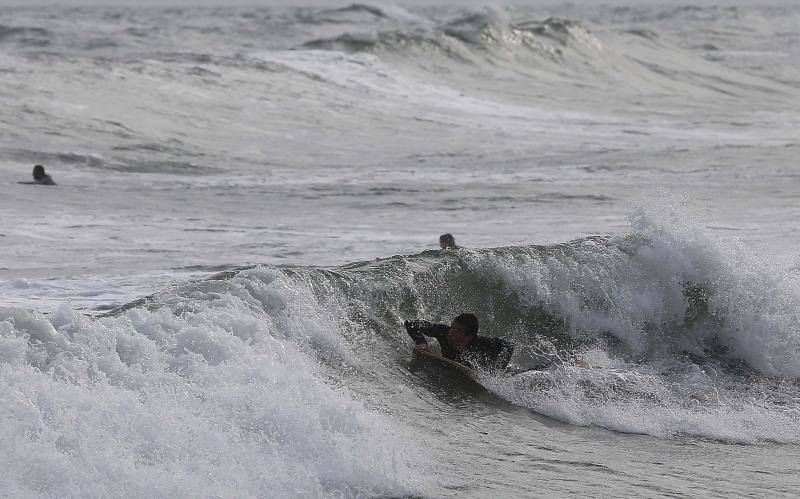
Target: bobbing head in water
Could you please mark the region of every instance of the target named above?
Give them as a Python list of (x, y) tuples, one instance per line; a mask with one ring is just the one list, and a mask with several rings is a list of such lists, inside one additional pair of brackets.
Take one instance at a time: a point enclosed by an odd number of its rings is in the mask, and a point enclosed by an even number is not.
[(452, 234), (448, 233), (440, 235), (439, 240), (440, 245), (441, 249), (447, 249), (456, 248), (455, 240)]
[(40, 180), (47, 176), (44, 169), (43, 165), (38, 164), (34, 166), (33, 171), (33, 176), (35, 180)]
[(33, 167), (33, 174), (34, 182), (36, 183), (48, 185), (53, 185), (55, 184), (50, 176), (46, 174), (45, 170), (43, 165), (38, 164)]

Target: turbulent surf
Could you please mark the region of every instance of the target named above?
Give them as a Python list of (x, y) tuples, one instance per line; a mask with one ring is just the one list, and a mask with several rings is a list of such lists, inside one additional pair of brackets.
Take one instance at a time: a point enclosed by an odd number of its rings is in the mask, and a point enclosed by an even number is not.
[[(480, 7), (358, 4), (317, 7), (21, 7), (0, 9), (0, 170), (8, 181), (0, 185), (0, 491), (7, 496), (256, 497), (467, 497), (743, 495), (797, 495), (800, 429), (800, 279), (795, 258), (800, 240), (796, 209), (800, 84), (797, 6), (585, 5), (578, 4)], [(473, 379), (414, 355), (402, 321), (415, 318), (444, 322), (467, 310), (479, 315), (482, 333), (516, 343), (510, 373), (478, 372)], [(35, 163), (45, 164), (57, 186), (24, 185)], [(451, 251), (430, 250), (440, 233), (452, 231), (460, 247)], [(544, 370), (529, 370), (541, 353), (560, 360)]]

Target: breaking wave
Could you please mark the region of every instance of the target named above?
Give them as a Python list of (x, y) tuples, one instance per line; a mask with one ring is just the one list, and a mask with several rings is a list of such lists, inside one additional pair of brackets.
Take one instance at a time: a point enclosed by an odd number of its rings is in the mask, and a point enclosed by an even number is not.
[(602, 42), (580, 23), (566, 19), (550, 18), (540, 21), (530, 20), (514, 23), (504, 9), (488, 8), (480, 11), (467, 12), (452, 19), (443, 21), (437, 24), (431, 21), (415, 25), (383, 31), (347, 32), (333, 37), (311, 40), (302, 45), (307, 48), (337, 50), (353, 52), (379, 49), (400, 51), (412, 48), (425, 48), (456, 56), (461, 60), (468, 60), (467, 54), (475, 50), (489, 51), (498, 57), (497, 49), (524, 48), (538, 54), (550, 57), (563, 55), (562, 48), (584, 46), (596, 49), (602, 48)]
[[(790, 93), (795, 91), (775, 81), (764, 80), (708, 60), (647, 28), (604, 29), (597, 33), (586, 23), (576, 20), (554, 17), (536, 19), (499, 8), (485, 8), (461, 13), (444, 19), (428, 18), (419, 21), (406, 16), (402, 22), (387, 21), (368, 29), (349, 25), (341, 33), (307, 41), (299, 48), (330, 50), (350, 53), (370, 52), (388, 60), (414, 65), (415, 69), (441, 76), (443, 64), (478, 66), (494, 73), (498, 79), (511, 78), (536, 84), (547, 82), (555, 89), (567, 82), (585, 89), (594, 88), (604, 91), (661, 94), (691, 95), (742, 96), (755, 92), (765, 95)], [(368, 6), (358, 4), (338, 13), (367, 12), (382, 18), (394, 19), (379, 10), (374, 11)]]
[[(511, 375), (480, 374), (483, 386), (510, 402), (561, 421), (670, 438), (700, 438), (742, 443), (800, 443), (800, 426), (797, 419), (800, 369), (800, 277), (792, 273), (778, 275), (740, 246), (720, 242), (685, 220), (640, 209), (632, 215), (632, 233), (623, 237), (593, 237), (555, 245), (426, 252), (327, 269), (254, 267), (228, 271), (136, 301), (102, 317), (90, 318), (64, 308), (49, 316), (10, 307), (0, 310), (0, 376), (2, 444), (8, 450), (2, 489), (19, 493), (69, 494), (90, 490), (97, 494), (242, 493), (257, 495), (414, 494), (433, 478), (420, 471), (430, 456), (410, 442), (413, 431), (399, 418), (429, 386), (408, 374), (410, 342), (400, 324), (413, 316), (443, 321), (467, 309), (480, 315), (483, 334), (506, 337), (517, 344), (513, 368), (524, 371), (535, 354), (546, 353), (564, 360), (544, 370)], [(580, 368), (570, 361), (578, 354), (603, 368)]]

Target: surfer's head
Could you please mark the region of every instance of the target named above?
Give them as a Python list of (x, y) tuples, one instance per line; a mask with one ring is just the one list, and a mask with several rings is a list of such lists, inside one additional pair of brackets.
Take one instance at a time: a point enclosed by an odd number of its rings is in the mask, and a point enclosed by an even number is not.
[(478, 333), (479, 324), (476, 316), (471, 313), (464, 313), (454, 318), (447, 334), (447, 341), (450, 346), (456, 350), (460, 350), (466, 347), (474, 338)]
[(455, 240), (453, 235), (449, 233), (439, 235), (439, 241), (441, 249), (447, 249), (456, 248)]
[(46, 176), (45, 171), (43, 165), (38, 164), (34, 166), (33, 171), (33, 176), (35, 180), (39, 180), (45, 177)]

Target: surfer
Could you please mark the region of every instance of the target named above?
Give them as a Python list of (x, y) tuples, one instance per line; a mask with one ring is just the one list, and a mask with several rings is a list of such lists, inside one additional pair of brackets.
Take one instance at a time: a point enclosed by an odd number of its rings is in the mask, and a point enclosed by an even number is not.
[(442, 356), (446, 358), (473, 368), (496, 370), (506, 369), (513, 352), (513, 344), (503, 339), (482, 336), (478, 335), (479, 322), (476, 316), (471, 313), (464, 313), (454, 318), (450, 326), (443, 324), (436, 324), (422, 320), (405, 321), (404, 325), (409, 335), (415, 343), (415, 352), (420, 353), (424, 351), (430, 352), (430, 348), (424, 336), (436, 338), (439, 342)]
[(50, 176), (46, 174), (43, 165), (38, 164), (34, 166), (32, 174), (34, 179), (35, 180), (27, 182), (18, 182), (21, 184), (27, 184), (50, 185), (56, 185)]
[(458, 247), (457, 246), (453, 235), (449, 233), (446, 233), (439, 236), (439, 243), (442, 250), (454, 249)]

